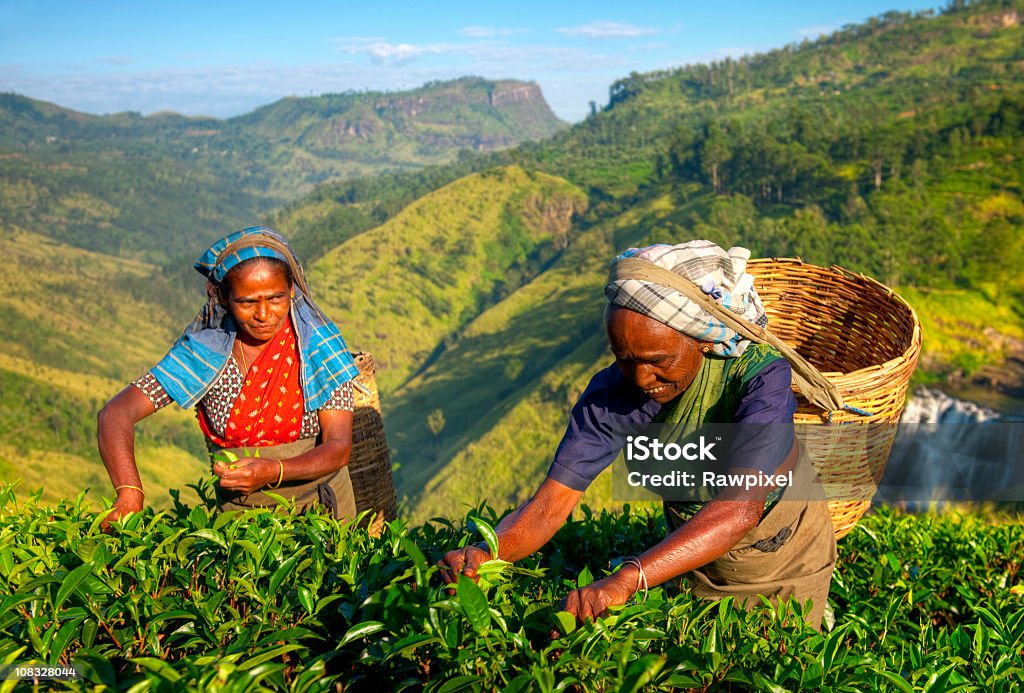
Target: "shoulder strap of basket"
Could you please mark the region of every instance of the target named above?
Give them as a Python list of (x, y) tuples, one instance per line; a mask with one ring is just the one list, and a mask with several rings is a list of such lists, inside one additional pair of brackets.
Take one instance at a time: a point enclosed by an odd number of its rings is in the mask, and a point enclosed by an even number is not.
[(835, 385), (829, 381), (813, 366), (788, 345), (767, 330), (741, 319), (721, 306), (689, 280), (642, 258), (631, 257), (619, 259), (612, 267), (613, 279), (634, 279), (653, 282), (674, 289), (699, 305), (728, 327), (751, 341), (768, 344), (778, 349), (783, 356), (792, 366), (794, 382), (808, 401), (825, 411), (829, 412), (845, 409), (845, 403)]

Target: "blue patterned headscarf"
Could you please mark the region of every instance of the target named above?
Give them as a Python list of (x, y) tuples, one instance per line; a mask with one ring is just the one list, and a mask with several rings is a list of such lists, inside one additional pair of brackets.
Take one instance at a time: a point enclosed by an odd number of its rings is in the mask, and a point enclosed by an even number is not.
[[(299, 262), (285, 239), (275, 231), (264, 227), (250, 227), (220, 239), (201, 255), (193, 267), (214, 284), (220, 284), (229, 271), (246, 260), (261, 257), (279, 259), (290, 266), (297, 291), (292, 303), (291, 316), (296, 331), (302, 363), (302, 381), (306, 412), (321, 409), (339, 386), (360, 374), (340, 332), (312, 300)], [(191, 408), (204, 396), (226, 365), (239, 327), (228, 311), (212, 294), (196, 318), (152, 371), (169, 396), (182, 407)]]
[(219, 240), (204, 252), (194, 264), (194, 268), (213, 283), (220, 284), (229, 271), (242, 262), (259, 257), (273, 258), (298, 267), (296, 256), (284, 237), (271, 229), (264, 227), (250, 227), (231, 234)]

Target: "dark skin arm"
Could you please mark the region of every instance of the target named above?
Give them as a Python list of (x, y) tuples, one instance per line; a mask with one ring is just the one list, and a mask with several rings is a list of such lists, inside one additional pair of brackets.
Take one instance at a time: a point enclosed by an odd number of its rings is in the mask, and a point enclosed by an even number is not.
[(234, 469), (221, 462), (214, 463), (213, 471), (219, 478), (219, 483), (222, 488), (249, 494), (261, 489), (276, 485), (283, 472), (283, 481), (313, 480), (333, 472), (348, 464), (351, 450), (352, 432), (352, 412), (340, 410), (320, 410), (318, 414), (321, 432), (321, 442), (311, 450), (292, 458), (278, 460), (274, 458), (252, 457), (241, 458), (233, 463)]
[[(116, 487), (124, 485), (143, 488), (134, 453), (134, 425), (156, 411), (146, 394), (131, 384), (108, 402), (98, 414), (97, 437), (99, 451), (112, 483)], [(301, 480), (318, 478), (336, 470), (348, 463), (351, 447), (352, 411), (323, 410), (319, 412), (322, 442), (312, 450), (283, 462), (285, 480)], [(242, 458), (236, 464), (236, 469), (219, 468), (223, 488), (237, 489), (246, 493), (277, 483), (281, 468), (276, 460), (263, 458)], [(144, 506), (144, 493), (132, 488), (120, 488), (112, 510), (103, 523), (103, 527), (131, 512), (139, 512)], [(219, 473), (216, 464), (213, 472)]]
[[(99, 452), (114, 487), (125, 486), (143, 488), (134, 453), (134, 425), (156, 411), (148, 397), (137, 387), (129, 385), (108, 402), (99, 412), (97, 418), (97, 440)], [(117, 490), (117, 496), (112, 510), (102, 524), (105, 530), (111, 522), (121, 518), (128, 513), (141, 511), (144, 503), (144, 493), (134, 488), (123, 487)]]
[[(692, 518), (660, 542), (637, 557), (643, 567), (649, 587), (655, 586), (715, 560), (731, 550), (760, 520), (767, 496), (774, 488), (769, 485), (749, 488), (728, 488), (710, 501)], [(580, 621), (596, 618), (605, 612), (609, 606), (624, 604), (638, 589), (639, 570), (631, 563), (611, 575), (568, 594), (563, 605), (564, 610), (574, 613)], [(787, 458), (775, 474), (784, 474), (793, 469), (798, 455), (798, 450), (795, 444)], [(753, 470), (734, 468), (731, 473), (757, 473)]]
[[(643, 567), (649, 586), (655, 586), (715, 560), (734, 547), (739, 540), (759, 522), (766, 498), (772, 487), (728, 489), (706, 505), (688, 522), (652, 548), (637, 557)], [(557, 532), (582, 494), (547, 478), (533, 497), (515, 512), (504, 518), (497, 528), (500, 558), (509, 561), (518, 560), (541, 548)], [(570, 591), (561, 608), (574, 614), (581, 622), (602, 615), (609, 606), (624, 604), (637, 589), (639, 572), (634, 565), (626, 565), (615, 573), (588, 586)], [(440, 564), (442, 577), (447, 583), (456, 582), (460, 573), (476, 580), (478, 565), (491, 558), (489, 552), (474, 545), (448, 552)], [(777, 473), (786, 473), (791, 469), (798, 454), (795, 447)]]
[[(523, 558), (538, 550), (549, 541), (563, 524), (582, 494), (552, 479), (545, 479), (534, 496), (514, 512), (505, 517), (496, 528), (499, 546), (499, 558), (512, 562)], [(446, 583), (456, 582), (460, 573), (476, 580), (478, 566), (491, 558), (490, 552), (471, 545), (450, 552), (439, 562), (442, 577)]]
[[(652, 587), (715, 560), (734, 547), (739, 540), (757, 524), (765, 501), (748, 498), (727, 498), (724, 492), (720, 497), (707, 503), (694, 517), (663, 540), (637, 557), (643, 567), (648, 583)], [(614, 573), (585, 587), (571, 591), (565, 598), (563, 609), (575, 615), (579, 621), (595, 619), (606, 611), (608, 607), (623, 604), (637, 591), (639, 572), (635, 565), (627, 564)], [(742, 496), (747, 493), (741, 489)]]

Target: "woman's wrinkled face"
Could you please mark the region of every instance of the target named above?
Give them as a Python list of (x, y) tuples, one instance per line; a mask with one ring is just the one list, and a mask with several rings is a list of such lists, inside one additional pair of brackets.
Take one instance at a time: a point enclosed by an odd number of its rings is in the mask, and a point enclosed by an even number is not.
[(631, 310), (617, 306), (611, 306), (607, 311), (605, 324), (612, 352), (621, 371), (628, 378), (650, 398), (662, 404), (670, 402), (689, 387), (701, 367), (702, 359), (699, 342), (653, 319)]
[(227, 284), (225, 303), (238, 325), (244, 341), (251, 344), (261, 344), (270, 340), (287, 321), (290, 309), (292, 289), (285, 270), (273, 263), (254, 262), (240, 267), (226, 278)]

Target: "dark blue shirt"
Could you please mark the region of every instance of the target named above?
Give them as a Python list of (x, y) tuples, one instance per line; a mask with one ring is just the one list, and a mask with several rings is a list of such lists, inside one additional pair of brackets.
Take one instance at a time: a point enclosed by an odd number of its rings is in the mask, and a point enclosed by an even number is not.
[[(584, 491), (598, 474), (612, 463), (623, 447), (623, 430), (636, 430), (651, 422), (660, 411), (662, 405), (646, 396), (638, 387), (624, 376), (616, 365), (612, 364), (595, 375), (573, 408), (568, 425), (547, 476), (577, 491)], [(734, 415), (733, 423), (774, 426), (750, 426), (748, 430), (771, 431), (773, 435), (743, 435), (732, 448), (737, 465), (771, 474), (785, 460), (792, 444), (792, 421), (798, 404), (791, 388), (792, 371), (789, 362), (780, 358), (770, 363), (748, 382)]]

